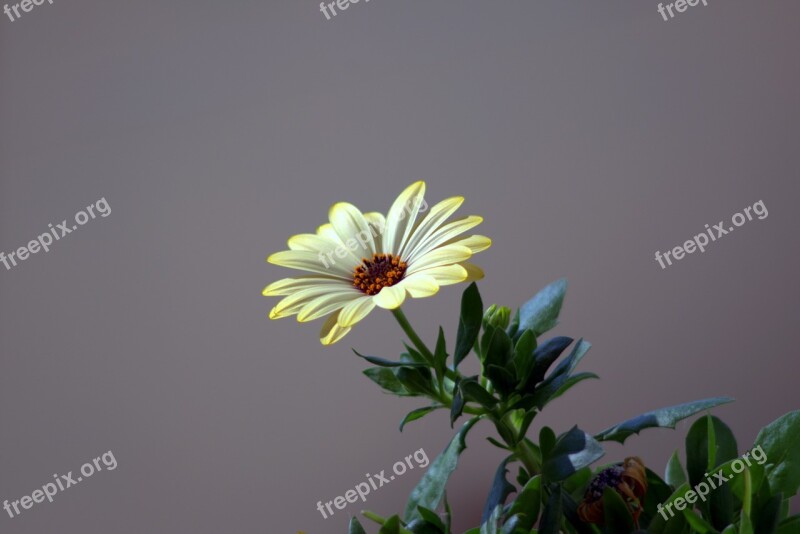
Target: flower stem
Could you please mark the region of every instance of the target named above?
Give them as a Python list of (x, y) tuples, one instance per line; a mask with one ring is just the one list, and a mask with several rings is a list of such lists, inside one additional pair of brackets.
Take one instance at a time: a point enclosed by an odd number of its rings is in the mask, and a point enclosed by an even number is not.
[(431, 365), (433, 365), (434, 356), (417, 334), (411, 325), (401, 308), (397, 308), (391, 311), (403, 330), (420, 353), (428, 360)]

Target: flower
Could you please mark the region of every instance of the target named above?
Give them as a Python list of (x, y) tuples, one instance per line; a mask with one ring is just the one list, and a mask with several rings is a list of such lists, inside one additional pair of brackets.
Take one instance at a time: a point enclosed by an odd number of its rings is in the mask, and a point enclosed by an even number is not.
[(577, 510), (579, 518), (584, 522), (602, 525), (604, 520), (603, 492), (606, 487), (612, 488), (618, 492), (626, 503), (636, 524), (642, 508), (642, 502), (648, 487), (645, 467), (641, 459), (637, 457), (628, 457), (620, 464), (616, 464), (601, 471), (591, 481)]
[(481, 217), (472, 215), (449, 221), (450, 217), (464, 201), (463, 197), (451, 197), (437, 204), (422, 216), (426, 183), (419, 181), (406, 188), (393, 203), (386, 216), (375, 212), (364, 214), (352, 204), (341, 202), (333, 205), (329, 211), (329, 223), (321, 225), (315, 234), (298, 234), (288, 240), (289, 249), (269, 256), (266, 261), (280, 266), (308, 271), (312, 274), (279, 280), (263, 289), (263, 296), (284, 296), (270, 312), (271, 320), (297, 314), (297, 321), (304, 322), (328, 315), (320, 334), (321, 343), (328, 345), (339, 340), (376, 307), (392, 310), (401, 307), (407, 295), (416, 298), (432, 296), (443, 286), (483, 278), (483, 270), (467, 261), (472, 255), (488, 248), (492, 243), (487, 237), (476, 235), (465, 237), (460, 235), (483, 222)]

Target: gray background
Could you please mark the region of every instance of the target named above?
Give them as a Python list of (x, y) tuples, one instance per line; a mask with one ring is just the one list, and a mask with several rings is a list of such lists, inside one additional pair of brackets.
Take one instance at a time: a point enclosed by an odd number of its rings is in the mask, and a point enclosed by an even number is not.
[[(0, 249), (8, 253), (103, 196), (113, 210), (10, 271), (0, 271), (0, 499), (16, 499), (110, 449), (120, 464), (11, 519), (0, 509), (0, 531), (11, 533), (246, 533), (344, 533), (348, 513), (363, 507), (385, 514), (400, 510), (421, 471), (412, 472), (326, 521), (314, 508), (421, 447), (433, 458), (452, 435), (442, 413), (397, 431), (398, 420), (421, 402), (384, 396), (360, 372), (365, 366), (349, 348), (396, 357), (403, 336), (388, 314), (376, 311), (339, 344), (323, 349), (317, 339), (319, 325), (266, 319), (272, 304), (260, 289), (289, 272), (263, 262), (293, 234), (315, 229), (335, 200), (382, 211), (409, 182), (426, 179), (431, 203), (458, 193), (468, 198), (462, 212), (482, 214), (495, 245), (476, 259), (489, 274), (481, 284), (484, 300), (515, 306), (560, 275), (572, 282), (558, 333), (589, 339), (595, 346), (582, 367), (603, 375), (554, 403), (540, 420), (563, 432), (575, 422), (592, 432), (649, 409), (711, 395), (734, 395), (738, 403), (718, 410), (748, 447), (760, 427), (797, 406), (798, 238), (798, 2), (713, 0), (664, 23), (652, 1), (370, 1), (325, 21), (316, 2), (55, 0), (12, 22), (0, 20)], [(500, 454), (483, 440), (487, 427), (475, 431), (450, 489), (459, 532), (476, 523)], [(747, 224), (708, 249), (662, 271), (652, 258), (760, 199), (769, 208), (769, 218)], [(428, 341), (441, 321), (453, 338), (460, 286), (404, 307)], [(608, 461), (636, 453), (659, 472), (689, 427), (652, 432), (609, 450)]]

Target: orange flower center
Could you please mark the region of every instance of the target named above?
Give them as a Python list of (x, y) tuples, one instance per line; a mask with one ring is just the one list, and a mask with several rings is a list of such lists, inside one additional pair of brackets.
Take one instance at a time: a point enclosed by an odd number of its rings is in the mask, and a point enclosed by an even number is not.
[(407, 268), (407, 264), (391, 254), (374, 254), (371, 260), (363, 258), (361, 264), (354, 269), (353, 281), (353, 285), (368, 295), (374, 295), (380, 292), (381, 288), (391, 286), (402, 280)]

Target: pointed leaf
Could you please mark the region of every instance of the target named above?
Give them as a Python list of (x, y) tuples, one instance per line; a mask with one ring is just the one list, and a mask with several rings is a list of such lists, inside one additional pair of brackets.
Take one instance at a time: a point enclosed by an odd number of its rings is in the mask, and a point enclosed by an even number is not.
[(493, 511), (499, 506), (503, 506), (509, 494), (517, 490), (516, 488), (508, 482), (506, 476), (508, 472), (507, 463), (515, 458), (513, 455), (506, 458), (497, 468), (487, 500), (484, 507), (481, 522), (484, 523), (489, 519)]
[(527, 329), (532, 329), (537, 337), (558, 325), (558, 318), (563, 302), (567, 287), (567, 279), (561, 279), (547, 286), (530, 300), (521, 306), (519, 311), (520, 319), (518, 333)]
[(395, 374), (392, 369), (381, 367), (373, 367), (362, 371), (365, 375), (387, 392), (400, 396), (417, 396), (417, 394), (410, 392), (404, 387)]
[(687, 482), (687, 478), (684, 470), (679, 458), (677, 449), (671, 457), (666, 467), (665, 478), (666, 482), (674, 489)]
[(756, 439), (756, 445), (762, 448), (767, 459), (766, 468), (766, 475), (773, 493), (782, 492), (785, 498), (790, 498), (796, 494), (800, 485), (800, 411), (793, 411), (781, 417), (761, 430)]
[(629, 509), (622, 497), (617, 491), (609, 487), (605, 487), (603, 494), (604, 519), (606, 527), (616, 534), (627, 534), (633, 531), (634, 526), (634, 522)]
[(604, 451), (598, 442), (576, 426), (569, 431), (559, 436), (551, 452), (543, 461), (542, 474), (549, 481), (559, 481), (568, 477), (580, 469), (593, 463), (604, 455)]
[(399, 427), (400, 432), (402, 432), (405, 425), (410, 422), (420, 419), (426, 415), (436, 410), (445, 407), (441, 405), (432, 405), (430, 406), (416, 409), (408, 413), (404, 418), (401, 423)]
[(732, 402), (733, 398), (725, 397), (717, 397), (655, 410), (641, 415), (609, 428), (594, 436), (598, 441), (616, 441), (622, 444), (631, 434), (636, 434), (647, 428), (674, 428), (678, 422), (695, 414), (726, 403)]
[(351, 517), (349, 525), (349, 529), (348, 534), (366, 534), (365, 530), (356, 517)]
[(442, 453), (432, 462), (420, 481), (412, 491), (405, 509), (404, 516), (406, 523), (419, 516), (417, 506), (423, 506), (433, 510), (437, 508), (444, 494), (446, 484), (450, 476), (457, 467), (459, 455), (466, 449), (465, 437), (470, 430), (479, 419), (474, 417), (462, 427)]
[(483, 306), (480, 294), (476, 284), (473, 281), (462, 294), (461, 306), (461, 310), (454, 354), (454, 369), (469, 354), (479, 334), (481, 326), (483, 313)]

